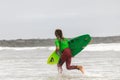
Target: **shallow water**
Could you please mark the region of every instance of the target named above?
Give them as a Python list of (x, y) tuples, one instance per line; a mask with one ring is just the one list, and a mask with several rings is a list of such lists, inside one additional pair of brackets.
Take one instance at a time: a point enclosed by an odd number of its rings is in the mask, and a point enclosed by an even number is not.
[(22, 50), (11, 50), (7, 49), (9, 50), (1, 50), (0, 53), (0, 80), (119, 80), (120, 78), (120, 51), (114, 51), (110, 50), (106, 51), (84, 51), (79, 54), (72, 59), (72, 64), (81, 65), (83, 65), (85, 69), (86, 72), (85, 75), (82, 75), (80, 71), (76, 70), (67, 70), (64, 63), (63, 68), (63, 74), (58, 74), (56, 65), (53, 66), (46, 64), (47, 58), (52, 51), (45, 49), (40, 49)]

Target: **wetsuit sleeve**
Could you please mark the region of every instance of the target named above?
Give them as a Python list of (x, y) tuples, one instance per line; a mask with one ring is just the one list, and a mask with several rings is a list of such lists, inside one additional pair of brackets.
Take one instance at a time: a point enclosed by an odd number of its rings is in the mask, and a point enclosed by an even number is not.
[(59, 47), (59, 42), (56, 38), (55, 43), (56, 47)]
[(69, 40), (70, 39), (66, 38), (67, 42), (69, 42)]

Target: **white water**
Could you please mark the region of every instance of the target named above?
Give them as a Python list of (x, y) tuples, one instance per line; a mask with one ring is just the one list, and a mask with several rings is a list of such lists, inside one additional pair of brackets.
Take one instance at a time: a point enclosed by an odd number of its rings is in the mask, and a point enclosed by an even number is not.
[[(107, 44), (93, 44), (89, 45), (86, 47), (85, 48), (83, 51), (120, 51), (120, 43), (111, 43)], [(52, 51), (56, 49), (55, 48), (54, 46), (50, 46), (48, 47), (0, 47), (0, 50), (35, 50), (39, 49), (42, 50), (40, 49), (44, 50), (48, 50)]]
[(65, 65), (63, 65), (63, 74), (61, 75), (58, 74), (56, 65), (52, 66), (47, 64), (46, 62), (48, 57), (50, 54), (55, 48), (54, 46), (50, 47), (26, 47), (22, 48), (18, 47), (0, 47), (0, 80), (119, 80), (120, 78), (120, 42), (119, 44), (115, 43), (110, 43), (112, 44), (93, 44), (88, 46), (79, 54), (73, 58), (72, 59), (72, 64), (79, 65), (83, 65), (86, 71), (86, 75), (82, 75), (80, 71), (76, 70), (74, 70), (70, 71), (66, 69)]

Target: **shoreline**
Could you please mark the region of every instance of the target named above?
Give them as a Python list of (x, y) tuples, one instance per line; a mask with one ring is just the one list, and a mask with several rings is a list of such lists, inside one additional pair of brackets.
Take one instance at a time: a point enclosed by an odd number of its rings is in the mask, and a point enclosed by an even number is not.
[[(32, 47), (47, 46), (54, 46), (54, 39), (18, 39), (14, 40), (0, 40), (0, 46), (3, 47)], [(109, 37), (92, 37), (92, 42), (89, 44), (93, 44), (108, 43), (120, 43), (120, 36), (113, 36)]]

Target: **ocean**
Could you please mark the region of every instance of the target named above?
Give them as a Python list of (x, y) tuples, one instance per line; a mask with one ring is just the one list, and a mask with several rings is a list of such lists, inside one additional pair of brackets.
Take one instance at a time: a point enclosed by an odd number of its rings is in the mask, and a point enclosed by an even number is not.
[(120, 43), (102, 43), (100, 44), (92, 44), (88, 45), (85, 49), (76, 56), (72, 58), (72, 63), (70, 64), (78, 65), (82, 65), (85, 69), (85, 75), (84, 75), (78, 70), (68, 70), (67, 71), (65, 63), (63, 66), (63, 73), (61, 74), (58, 73), (56, 65), (49, 65), (46, 63), (47, 59), (51, 52), (53, 52), (55, 48), (54, 46), (40, 47), (0, 47), (0, 80), (120, 80)]

